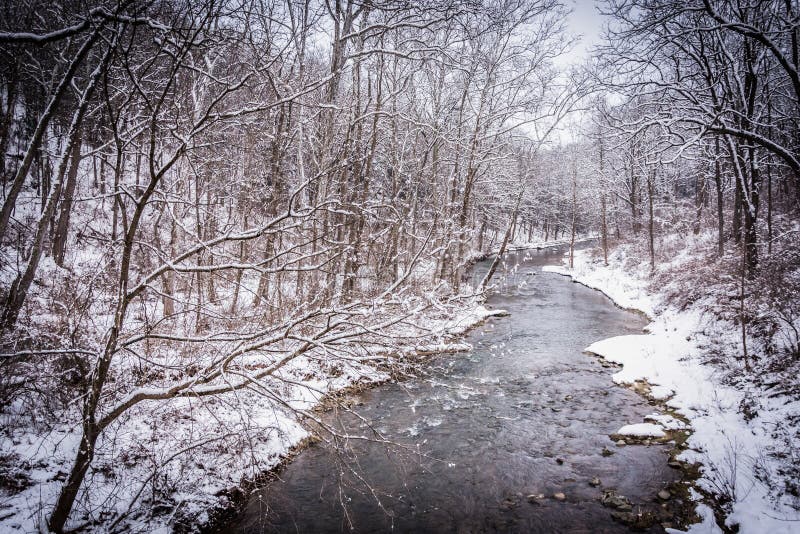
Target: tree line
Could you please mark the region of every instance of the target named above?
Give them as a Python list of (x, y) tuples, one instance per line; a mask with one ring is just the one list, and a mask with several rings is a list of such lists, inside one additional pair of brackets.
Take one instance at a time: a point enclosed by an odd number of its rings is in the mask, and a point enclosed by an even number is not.
[(658, 197), (664, 183), (679, 183), (679, 197), (694, 196), (699, 209), (711, 203), (717, 229), (718, 254), (722, 256), (725, 242), (741, 243), (748, 277), (756, 275), (760, 259), (778, 236), (774, 227), (779, 214), (795, 218), (800, 194), (800, 131), (797, 124), (800, 117), (800, 50), (798, 43), (798, 6), (789, 0), (749, 3), (725, 0), (669, 1), (612, 0), (600, 8), (609, 17), (608, 42), (599, 49), (594, 71), (602, 91), (614, 96), (614, 105), (597, 104), (598, 124), (597, 139), (606, 138), (606, 149), (620, 154), (616, 169), (623, 172), (625, 193), (622, 200), (630, 208), (632, 229), (637, 232), (643, 219), (639, 215), (650, 197)]

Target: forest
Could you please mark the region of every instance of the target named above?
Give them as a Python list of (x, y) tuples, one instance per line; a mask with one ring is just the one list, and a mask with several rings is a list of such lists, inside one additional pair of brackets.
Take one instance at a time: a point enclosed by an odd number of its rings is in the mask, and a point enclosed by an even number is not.
[[(636, 275), (665, 309), (699, 314), (710, 341), (703, 349), (703, 365), (746, 400), (728, 411), (757, 425), (763, 399), (780, 406), (781, 421), (770, 420), (762, 458), (748, 463), (752, 480), (769, 488), (764, 499), (795, 514), (783, 523), (791, 530), (800, 516), (800, 147), (800, 8), (793, 0), (604, 0), (592, 3), (603, 38), (580, 63), (560, 59), (579, 41), (566, 27), (574, 3), (557, 0), (10, 0), (0, 4), (0, 444), (0, 531), (197, 531), (240, 486), (272, 468), (315, 427), (318, 439), (339, 446), (356, 437), (330, 425), (315, 407), (342, 389), (394, 380), (417, 371), (432, 354), (469, 350), (461, 335), (496, 312), (483, 304), (506, 269), (506, 252), (562, 243), (568, 268), (616, 269)], [(701, 491), (716, 513), (718, 528), (731, 533), (742, 493), (718, 480)], [(469, 274), (477, 261), (489, 262), (488, 272), (477, 283)], [(742, 532), (769, 531), (744, 522)]]

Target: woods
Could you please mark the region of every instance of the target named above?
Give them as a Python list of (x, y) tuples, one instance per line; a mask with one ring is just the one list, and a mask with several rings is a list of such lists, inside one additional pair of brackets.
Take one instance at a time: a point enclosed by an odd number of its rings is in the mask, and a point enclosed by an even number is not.
[[(78, 500), (93, 490), (87, 479), (100, 449), (107, 448), (131, 417), (143, 417), (157, 403), (258, 389), (280, 401), (281, 370), (301, 356), (333, 362), (353, 357), (360, 343), (392, 347), (400, 344), (398, 328), (435, 303), (457, 296), (468, 261), (506, 231), (503, 182), (516, 186), (520, 157), (544, 139), (526, 140), (515, 134), (516, 126), (531, 117), (551, 127), (564, 111), (565, 96), (550, 61), (563, 49), (558, 39), (563, 8), (551, 0), (484, 5), (459, 3), (416, 5), (349, 2), (115, 2), (46, 4), (14, 2), (5, 6), (2, 19), (3, 159), (3, 407), (16, 414), (13, 427), (41, 417), (80, 428), (80, 439), (53, 508), (42, 512), (51, 531), (63, 531)], [(58, 398), (44, 400), (55, 389)]]
[[(744, 3), (732, 0), (609, 0), (598, 5), (606, 23), (605, 40), (585, 63), (567, 68), (558, 60), (573, 44), (564, 29), (570, 7), (556, 0), (408, 2), (347, 0), (73, 1), (16, 0), (0, 5), (0, 270), (0, 408), (8, 450), (0, 461), (20, 500), (34, 499), (25, 523), (57, 533), (84, 525), (120, 526), (157, 517), (197, 522), (200, 513), (181, 502), (193, 454), (226, 456), (237, 478), (253, 477), (275, 463), (276, 441), (298, 441), (285, 422), (303, 416), (329, 391), (376, 369), (382, 372), (413, 347), (447, 346), (443, 324), (486, 292), (507, 248), (566, 239), (571, 269), (577, 241), (596, 235), (606, 266), (615, 247), (630, 243), (655, 280), (677, 275), (659, 271), (692, 235), (697, 266), (684, 275), (686, 284), (719, 297), (712, 311), (740, 328), (742, 348), (734, 359), (752, 373), (796, 370), (800, 356), (797, 233), (800, 174), (800, 54), (797, 4), (790, 0)], [(467, 273), (476, 259), (500, 251), (478, 288), (467, 284)], [(46, 482), (16, 470), (28, 449), (37, 449)], [(673, 297), (687, 304), (697, 299), (687, 289)]]
[[(633, 143), (636, 138), (659, 137), (642, 156), (653, 164), (676, 163), (701, 176), (695, 184), (697, 200), (705, 206), (712, 169), (699, 167), (698, 163), (713, 162), (720, 244), (730, 237), (737, 243), (743, 241), (748, 274), (755, 275), (759, 260), (759, 243), (772, 241), (772, 215), (775, 208), (790, 213), (798, 195), (797, 134), (798, 104), (800, 100), (796, 82), (798, 67), (798, 30), (793, 24), (797, 8), (790, 2), (770, 2), (746, 6), (735, 2), (624, 2), (610, 2), (606, 9), (615, 22), (610, 28), (610, 37), (601, 71), (605, 86), (626, 96), (626, 103), (613, 120)], [(733, 209), (729, 229), (724, 229), (723, 201), (732, 201)], [(768, 219), (767, 240), (758, 237), (759, 221)], [(781, 194), (771, 197), (773, 180)], [(766, 210), (762, 208), (764, 192), (768, 198)], [(725, 188), (719, 181), (724, 180), (731, 185)], [(723, 197), (723, 189), (733, 194)]]

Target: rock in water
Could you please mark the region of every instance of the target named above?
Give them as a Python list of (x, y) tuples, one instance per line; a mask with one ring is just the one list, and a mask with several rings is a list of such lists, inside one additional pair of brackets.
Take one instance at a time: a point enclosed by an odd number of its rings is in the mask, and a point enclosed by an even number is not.
[(626, 497), (619, 495), (613, 490), (605, 490), (600, 499), (602, 505), (607, 507), (614, 508), (623, 512), (632, 510), (632, 504)]
[(670, 491), (664, 489), (660, 491), (657, 494), (660, 500), (666, 500), (670, 499), (671, 495)]
[(601, 482), (599, 478), (598, 477), (594, 477), (589, 483), (589, 485), (593, 487), (597, 487), (600, 486)]
[(500, 508), (505, 510), (509, 510), (519, 505), (519, 499), (521, 498), (521, 494), (519, 495), (510, 496), (504, 499), (500, 504)]
[(528, 503), (529, 502), (533, 504), (540, 504), (540, 501), (544, 499), (545, 495), (540, 493), (538, 494), (531, 494), (527, 496)]
[(566, 498), (565, 494), (561, 492), (556, 492), (558, 493), (554, 493), (553, 498), (558, 501), (564, 501)]

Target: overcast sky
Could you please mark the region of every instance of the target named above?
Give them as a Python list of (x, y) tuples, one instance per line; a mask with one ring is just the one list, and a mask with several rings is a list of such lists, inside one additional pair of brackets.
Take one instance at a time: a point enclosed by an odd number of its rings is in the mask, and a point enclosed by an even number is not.
[(570, 34), (582, 36), (580, 41), (570, 53), (565, 55), (564, 60), (565, 63), (579, 62), (588, 57), (588, 50), (599, 42), (602, 22), (602, 18), (597, 11), (595, 0), (566, 0), (565, 4), (573, 10), (567, 20), (567, 29)]

